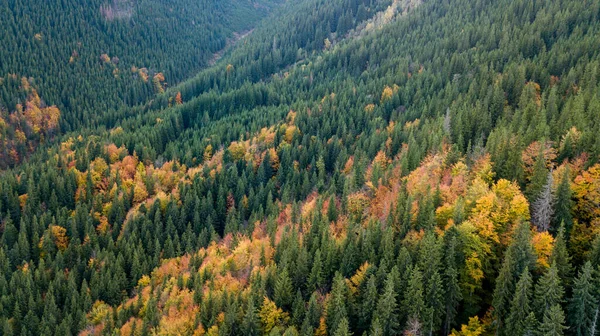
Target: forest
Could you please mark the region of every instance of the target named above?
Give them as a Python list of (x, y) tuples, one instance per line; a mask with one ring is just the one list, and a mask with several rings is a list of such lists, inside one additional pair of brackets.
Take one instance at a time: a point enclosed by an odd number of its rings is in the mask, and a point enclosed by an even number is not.
[(0, 57), (0, 137), (0, 335), (311, 335), (595, 336), (600, 330), (600, 0), (424, 0), (178, 1), (139, 0), (92, 1), (90, 8), (55, 0), (44, 12), (21, 0), (0, 0), (9, 28), (1, 35)]

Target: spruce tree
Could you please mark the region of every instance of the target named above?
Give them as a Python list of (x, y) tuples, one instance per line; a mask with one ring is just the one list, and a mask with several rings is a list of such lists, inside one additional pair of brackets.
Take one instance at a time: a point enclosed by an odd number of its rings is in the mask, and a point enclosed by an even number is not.
[(573, 208), (572, 193), (570, 182), (570, 174), (569, 167), (567, 164), (565, 170), (559, 185), (556, 190), (556, 194), (554, 217), (554, 230), (564, 225), (565, 235), (567, 241), (568, 241), (573, 224), (573, 220), (571, 212)]
[(383, 335), (394, 335), (398, 333), (399, 329), (399, 324), (398, 309), (396, 299), (396, 294), (394, 290), (394, 283), (393, 278), (390, 273), (386, 280), (383, 292), (379, 298), (375, 312), (373, 314), (373, 318), (379, 320)]
[(423, 286), (422, 274), (418, 267), (414, 266), (412, 270), (410, 277), (403, 304), (404, 309), (406, 309), (406, 315), (408, 323), (416, 321), (420, 322), (424, 319), (422, 315), (425, 313), (425, 306)]
[(242, 324), (243, 329), (245, 335), (254, 336), (260, 335), (260, 322), (258, 314), (258, 310), (254, 303), (254, 299), (251, 295), (248, 300), (246, 312), (243, 319)]
[(542, 321), (544, 317), (544, 313), (554, 306), (561, 304), (563, 300), (564, 290), (559, 277), (558, 270), (554, 262), (551, 266), (539, 280), (535, 288), (534, 303), (534, 310), (539, 321)]
[(515, 292), (510, 307), (509, 314), (506, 320), (506, 324), (505, 335), (522, 335), (527, 328), (527, 318), (531, 312), (531, 303), (530, 305), (531, 298), (532, 280), (528, 268), (526, 268), (516, 286)]
[(499, 333), (503, 333), (505, 325), (505, 320), (510, 312), (509, 308), (511, 305), (511, 298), (515, 291), (517, 279), (522, 275), (525, 269), (534, 268), (536, 259), (535, 253), (531, 244), (531, 233), (529, 223), (523, 222), (516, 227), (513, 240), (506, 253), (502, 267), (496, 281), (496, 285), (493, 298), (494, 315)]
[[(546, 336), (564, 336), (564, 331), (568, 329), (565, 325), (565, 318), (564, 313), (560, 305), (556, 304), (549, 308), (545, 313), (542, 321), (539, 327), (539, 334)], [(595, 335), (590, 333), (589, 335)]]
[(277, 306), (285, 310), (290, 308), (292, 303), (293, 297), (293, 287), (291, 279), (288, 272), (287, 267), (284, 267), (282, 271), (278, 274), (277, 279), (275, 283), (274, 290), (274, 300)]
[(565, 286), (569, 286), (572, 274), (572, 266), (570, 260), (571, 259), (568, 252), (566, 243), (567, 241), (565, 229), (565, 225), (561, 223), (556, 237), (550, 258), (550, 263), (555, 264), (557, 269), (559, 278), (565, 283)]
[(595, 278), (594, 280), (593, 269), (591, 264), (588, 260), (579, 272), (578, 277), (574, 280), (572, 297), (570, 301), (569, 308), (570, 323), (573, 334), (578, 336), (593, 335), (592, 331), (598, 307), (598, 301), (596, 297)]
[(334, 334), (343, 319), (347, 319), (348, 315), (348, 310), (346, 302), (347, 298), (347, 285), (340, 273), (336, 273), (334, 279), (329, 301), (327, 307), (327, 325), (329, 334)]
[(444, 331), (448, 335), (456, 318), (458, 306), (462, 298), (461, 289), (458, 280), (458, 272), (456, 268), (456, 245), (457, 241), (456, 236), (452, 236), (446, 249), (444, 274), (443, 281), (446, 288), (446, 292), (444, 297), (445, 303), (445, 312)]

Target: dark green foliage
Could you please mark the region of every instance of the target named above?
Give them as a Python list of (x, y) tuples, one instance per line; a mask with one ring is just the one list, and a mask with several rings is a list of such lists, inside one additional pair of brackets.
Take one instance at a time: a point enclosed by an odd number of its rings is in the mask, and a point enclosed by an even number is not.
[(597, 317), (598, 305), (596, 281), (594, 277), (594, 272), (590, 262), (586, 262), (573, 283), (573, 294), (569, 304), (569, 313), (573, 334), (579, 336), (596, 334), (592, 329), (593, 327), (597, 328), (595, 321)]
[[(596, 317), (595, 269), (600, 261), (599, 242), (575, 281), (567, 245), (576, 218), (567, 172), (558, 185), (551, 233), (556, 233), (550, 269), (543, 273), (536, 263), (529, 223), (519, 223), (509, 247), (493, 246), (484, 265), (485, 277), (480, 291), (461, 292), (461, 275), (467, 261), (454, 228), (444, 231), (436, 212), (445, 197), (441, 186), (415, 196), (404, 181), (398, 181), (396, 202), (390, 201), (389, 215), (362, 224), (363, 213), (349, 217), (348, 196), (361, 193), (371, 198), (397, 171), (406, 176), (429, 154), (453, 148), (444, 165), (464, 161), (470, 169), (480, 154), (490, 153), (495, 177), (517, 181), (533, 201), (547, 182), (549, 168), (539, 155), (531, 180), (523, 168), (522, 151), (534, 141), (551, 141), (559, 156), (554, 166), (583, 155), (593, 164), (600, 153), (598, 102), (598, 1), (484, 1), (472, 0), (428, 1), (370, 32), (352, 31), (386, 8), (392, 1), (350, 0), (308, 0), (289, 2), (213, 67), (197, 73), (233, 32), (251, 27), (271, 2), (213, 1), (136, 2), (149, 6), (136, 9), (135, 20), (104, 21), (97, 12), (104, 2), (95, 0), (75, 15), (68, 15), (74, 6), (52, 1), (36, 7), (19, 0), (1, 3), (8, 33), (2, 35), (2, 76), (12, 72), (34, 77), (44, 100), (63, 109), (62, 131), (68, 133), (33, 153), (29, 161), (0, 174), (0, 334), (75, 334), (88, 326), (86, 315), (98, 299), (115, 306), (135, 294), (140, 277), (150, 274), (164, 259), (194, 252), (229, 233), (251, 234), (258, 222), (276, 245), (273, 262), (262, 252), (259, 266), (276, 271), (251, 285), (249, 297), (227, 294), (225, 300), (199, 292), (207, 274), (195, 274), (187, 285), (195, 290), (194, 302), (201, 307), (197, 323), (210, 328), (224, 311), (221, 334), (261, 334), (259, 311), (265, 295), (291, 316), (288, 324), (272, 333), (313, 335), (323, 316), (330, 335), (393, 335), (418, 327), (423, 334), (447, 333), (492, 306), (498, 334), (569, 333), (587, 336)], [(191, 168), (203, 164), (201, 176), (176, 185), (177, 195), (160, 202), (135, 204), (133, 188), (106, 196), (94, 190), (92, 174), (85, 172), (97, 157), (110, 161), (105, 148), (110, 142), (156, 168), (173, 159)], [(257, 142), (254, 161), (234, 157), (230, 142), (245, 141), (273, 126), (273, 144)], [(164, 72), (171, 89), (155, 96), (151, 78), (147, 84), (130, 71), (130, 65), (149, 67), (151, 73)], [(137, 329), (148, 335), (159, 322), (161, 299), (152, 295)], [(1, 103), (10, 107), (26, 98), (14, 93), (20, 84), (8, 81), (0, 86)], [(289, 204), (293, 224), (310, 230), (277, 236), (280, 216)], [(464, 196), (451, 214), (456, 226), (466, 221), (474, 204)], [(203, 153), (209, 144), (217, 152), (223, 147), (221, 167), (211, 174)], [(53, 243), (50, 226), (64, 227), (69, 244), (63, 252)], [(306, 217), (302, 206), (315, 190), (317, 211), (329, 198), (329, 208)], [(365, 261), (371, 266), (352, 294), (347, 281)], [(288, 140), (283, 130), (289, 110), (294, 110), (297, 132)], [(58, 143), (77, 136), (72, 159), (64, 157)], [(109, 324), (121, 325), (137, 312), (121, 311), (108, 318)], [(63, 38), (64, 31), (89, 21), (91, 31)], [(106, 188), (122, 190), (121, 177), (105, 173)], [(331, 221), (345, 224), (346, 238), (341, 239), (332, 232)], [(386, 167), (371, 164), (380, 150), (392, 161)], [(100, 53), (119, 56), (119, 65), (99, 62)], [(107, 212), (108, 232), (101, 232), (96, 214)], [(78, 61), (70, 65), (67, 60), (81, 38)], [(397, 85), (388, 101), (380, 101), (383, 88)], [(151, 178), (143, 181), (152, 198), (158, 192)], [(172, 106), (179, 91), (184, 104)], [(413, 229), (425, 231), (418, 243)], [(563, 307), (562, 290), (571, 298)], [(565, 135), (574, 126), (579, 136)], [(189, 262), (199, 269), (202, 259)], [(22, 207), (20, 197), (27, 194), (28, 199)], [(32, 37), (42, 30), (41, 42)], [(326, 38), (333, 46), (324, 51)], [(119, 79), (111, 73), (118, 66)]]

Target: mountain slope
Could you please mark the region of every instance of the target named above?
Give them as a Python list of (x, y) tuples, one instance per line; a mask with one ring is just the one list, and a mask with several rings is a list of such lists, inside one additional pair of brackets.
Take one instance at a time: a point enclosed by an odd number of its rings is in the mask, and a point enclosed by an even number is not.
[[(3, 46), (0, 56), (3, 60), (0, 69), (2, 76), (10, 74), (34, 78), (38, 88), (48, 104), (57, 105), (63, 113), (62, 128), (67, 131), (96, 124), (96, 119), (108, 110), (117, 108), (124, 104), (131, 105), (142, 103), (163, 85), (177, 83), (189, 77), (207, 65), (213, 54), (224, 48), (234, 32), (240, 32), (251, 29), (278, 1), (222, 1), (204, 0), (200, 1), (98, 0), (88, 1), (85, 5), (60, 1), (15, 1), (3, 0), (0, 5), (3, 10), (0, 18), (7, 32), (0, 37), (0, 42)], [(4, 91), (0, 106), (12, 111), (17, 102), (11, 92)], [(153, 86), (152, 77), (161, 72), (167, 81)]]
[(594, 290), (600, 263), (600, 164), (599, 35), (600, 1), (559, 1), (335, 1), (309, 0), (284, 5), (276, 19), (264, 23), (216, 64), (143, 105), (111, 111), (100, 122), (104, 127), (80, 129), (61, 138), (61, 143), (34, 154), (27, 163), (4, 173), (0, 186), (0, 213), (4, 213), (0, 254), (0, 322), (5, 333), (53, 333), (65, 333), (141, 335), (244, 334), (302, 335), (397, 334), (509, 335), (531, 333), (592, 334), (599, 296)]

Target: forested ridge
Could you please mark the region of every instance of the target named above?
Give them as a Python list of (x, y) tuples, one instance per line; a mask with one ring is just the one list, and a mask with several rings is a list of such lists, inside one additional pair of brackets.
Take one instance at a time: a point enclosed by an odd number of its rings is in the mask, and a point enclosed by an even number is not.
[[(277, 0), (242, 1), (186, 0), (167, 1), (159, 0), (94, 0), (83, 3), (54, 0), (40, 1), (2, 0), (0, 20), (3, 24), (4, 33), (0, 37), (1, 48), (0, 79), (0, 110), (5, 114), (19, 112), (17, 104), (23, 104), (26, 89), (21, 85), (21, 78), (25, 78), (38, 90), (44, 104), (57, 107), (62, 113), (57, 130), (65, 132), (79, 130), (83, 127), (97, 127), (102, 117), (111, 111), (143, 103), (169, 86), (183, 81), (209, 65), (215, 54), (222, 51), (234, 37), (234, 33), (241, 33), (251, 29), (270, 11), (275, 10), (281, 2)], [(17, 140), (17, 144), (3, 145), (3, 151), (15, 150), (15, 154), (3, 157), (2, 167), (21, 162), (29, 152), (20, 147), (32, 144)]]
[[(600, 1), (460, 0), (306, 0), (286, 3), (213, 66), (176, 85), (143, 97), (134, 105), (116, 103), (85, 126), (75, 123), (61, 135), (55, 128), (68, 122), (61, 107), (43, 103), (44, 91), (35, 80), (6, 75), (4, 82), (13, 86), (15, 111), (0, 122), (1, 140), (27, 138), (32, 156), (0, 174), (0, 333), (4, 335), (265, 335), (597, 335), (600, 306), (600, 54)], [(55, 138), (36, 150), (33, 145)]]

